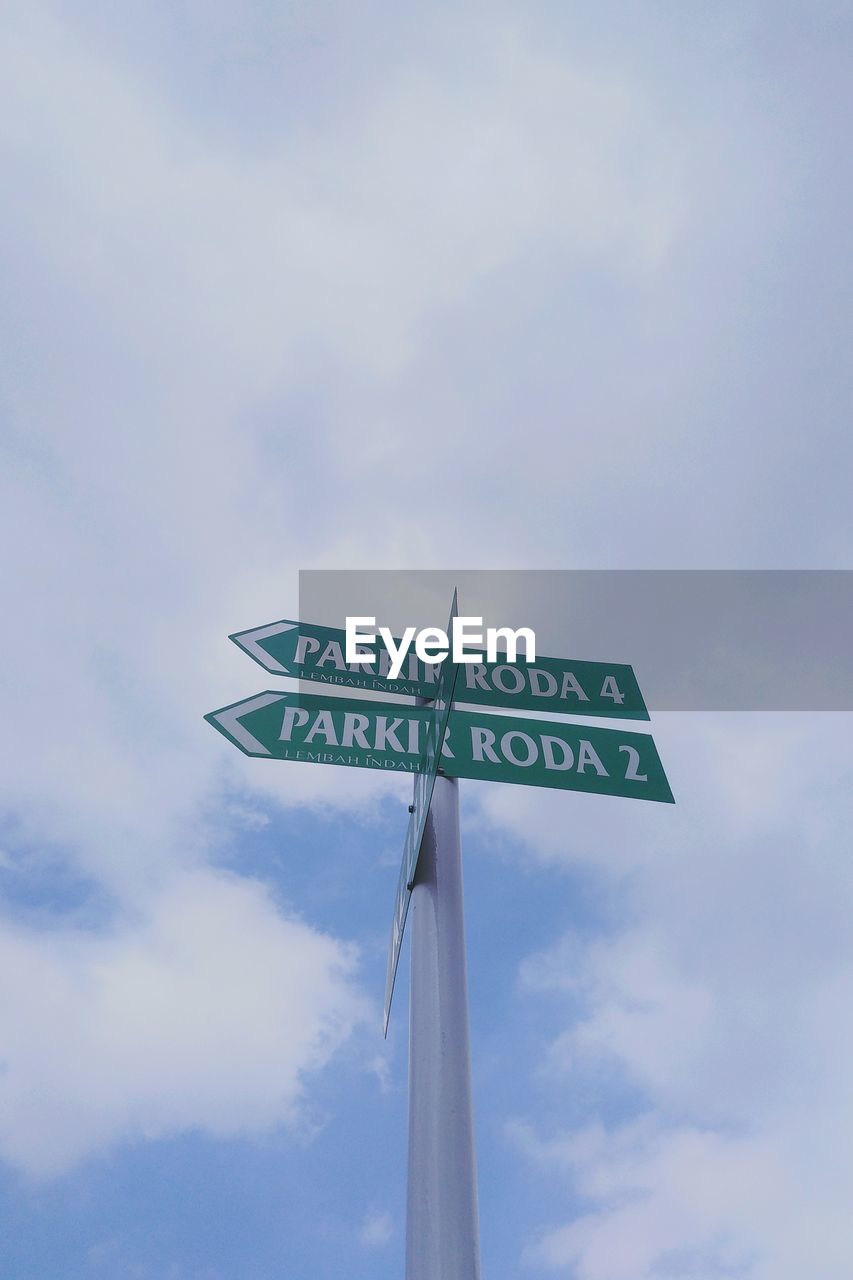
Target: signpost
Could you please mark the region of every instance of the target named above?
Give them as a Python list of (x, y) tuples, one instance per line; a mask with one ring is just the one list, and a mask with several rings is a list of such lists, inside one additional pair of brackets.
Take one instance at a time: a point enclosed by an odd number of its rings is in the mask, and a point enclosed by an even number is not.
[[(229, 637), (269, 672), (351, 690), (417, 697), (419, 704), (267, 691), (207, 714), (205, 719), (245, 754), (257, 757), (414, 773), (414, 791), (395, 900), (385, 988), (384, 1027), (386, 1033), (409, 902), (413, 913), (410, 1023), (409, 1151), (406, 1260), (406, 1280), (480, 1280), (479, 1235), (474, 1149), (457, 778), (465, 777), (674, 803), (654, 742), (649, 734), (524, 715), (501, 715), (482, 708), (643, 720), (650, 719), (631, 666), (546, 658), (534, 661), (428, 664), (410, 654), (398, 679), (389, 678), (390, 656), (379, 641), (377, 667), (345, 662), (345, 631), (284, 620)], [(454, 709), (454, 698), (474, 710)], [(454, 591), (450, 623), (458, 610)]]
[[(431, 707), (424, 708), (427, 718), (426, 743), (418, 762), (409, 819), (394, 905), (385, 987), (383, 1032), (387, 1036), (391, 1003), (408, 907), (414, 883), (417, 864), (435, 782), (442, 755), (457, 677), (457, 667), (449, 657), (442, 665), (435, 700)], [(454, 590), (448, 627), (450, 632), (452, 620), (457, 614), (457, 594)]]
[(412, 895), (410, 937), (411, 965), (409, 1036), (409, 1137), (406, 1225), (406, 1280), (480, 1280), (479, 1223), (473, 1114), (458, 793), (457, 780), (438, 775)]
[[(460, 663), (456, 700), (460, 703), (585, 716), (649, 720), (648, 712), (631, 665), (539, 657), (534, 661)], [(381, 641), (377, 638), (377, 660), (373, 668), (363, 663), (346, 664), (344, 630), (284, 620), (272, 624), (232, 634), (230, 638), (269, 673), (324, 683), (342, 690), (359, 690), (434, 699), (441, 665), (422, 662), (413, 652), (406, 657), (402, 676), (389, 678), (390, 656)]]
[[(337, 765), (416, 774), (414, 809), (409, 822), (409, 883), (431, 793), (431, 783), (439, 765), (447, 776), (590, 792), (672, 804), (673, 797), (652, 737), (636, 731), (450, 709), (452, 695), (441, 690), (435, 703), (419, 706), (268, 691), (209, 714), (205, 718), (245, 754), (264, 758)], [(442, 742), (440, 760), (437, 743)]]

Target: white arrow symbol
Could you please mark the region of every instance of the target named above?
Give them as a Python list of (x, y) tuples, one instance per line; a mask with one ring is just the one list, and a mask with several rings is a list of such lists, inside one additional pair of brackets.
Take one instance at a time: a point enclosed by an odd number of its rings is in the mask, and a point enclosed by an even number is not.
[(288, 622), (279, 622), (264, 627), (233, 635), (229, 637), (254, 659), (267, 670), (275, 674), (293, 674), (283, 665), (271, 656), (260, 646), (259, 642), (273, 636), (282, 634), (295, 628), (296, 624)]
[(269, 692), (257, 696), (217, 713), (209, 718), (216, 720), (231, 738), (246, 750), (253, 754), (271, 755), (270, 750), (247, 730), (241, 722), (243, 716), (286, 698), (288, 695)]

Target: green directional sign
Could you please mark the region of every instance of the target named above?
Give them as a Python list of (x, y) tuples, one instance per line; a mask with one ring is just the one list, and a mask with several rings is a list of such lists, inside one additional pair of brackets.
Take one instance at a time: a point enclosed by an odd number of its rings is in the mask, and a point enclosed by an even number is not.
[(452, 757), (441, 762), (448, 775), (581, 791), (669, 803), (675, 802), (651, 735), (621, 729), (601, 728), (574, 723), (453, 711), (445, 744)]
[(571, 713), (577, 715), (646, 720), (650, 718), (631, 665), (542, 657), (531, 663), (521, 660), (514, 663), (461, 663), (456, 695), (456, 702), (509, 708), (527, 711)]
[[(531, 711), (568, 713), (624, 719), (650, 719), (631, 665), (538, 657), (534, 661), (460, 663), (455, 699), (458, 703), (495, 706)], [(406, 656), (402, 674), (394, 680), (389, 677), (390, 657), (381, 640), (377, 639), (377, 658), (373, 668), (363, 663), (345, 663), (345, 632), (341, 629), (285, 620), (230, 635), (231, 639), (270, 673), (321, 682), (338, 688), (435, 698), (441, 665), (422, 662), (413, 652)]]
[(331, 764), (416, 774), (426, 749), (431, 712), (429, 707), (272, 691), (268, 691), (210, 713), (203, 717), (247, 755), (293, 761)]
[(435, 696), (440, 664), (426, 664), (413, 653), (407, 656), (402, 674), (393, 680), (388, 675), (391, 660), (387, 650), (379, 642), (376, 661), (372, 667), (363, 663), (347, 664), (345, 660), (345, 633), (342, 629), (285, 620), (235, 633), (228, 637), (268, 671), (274, 674), (321, 682), (334, 687), (430, 698)]
[[(441, 768), (450, 776), (550, 787), (673, 803), (673, 797), (651, 735), (625, 729), (603, 728), (576, 723), (497, 715), (451, 709), (441, 756)], [(433, 713), (432, 707), (268, 691), (208, 714), (205, 718), (246, 754), (261, 757), (413, 773), (423, 770)]]

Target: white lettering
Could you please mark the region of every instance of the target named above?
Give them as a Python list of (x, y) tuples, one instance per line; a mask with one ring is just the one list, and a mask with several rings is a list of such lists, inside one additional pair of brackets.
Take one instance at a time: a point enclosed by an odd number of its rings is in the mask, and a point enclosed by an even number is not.
[(312, 742), (315, 736), (320, 735), (325, 739), (327, 745), (334, 746), (339, 745), (335, 730), (331, 711), (325, 710), (317, 713), (314, 722), (305, 737), (306, 744)]
[(500, 760), (494, 750), (495, 734), (490, 729), (471, 726), (471, 730), (473, 761), (482, 762), (486, 757), (491, 763), (499, 764)]
[[(525, 683), (523, 675), (517, 668), (506, 665), (496, 666), (492, 674), (492, 678), (495, 685), (501, 692), (508, 694), (519, 693), (523, 688)], [(508, 687), (504, 681), (511, 677), (512, 687)]]
[(524, 627), (514, 630), (508, 627), (487, 629), (487, 661), (493, 663), (498, 661), (497, 641), (502, 638), (506, 643), (505, 655), (509, 663), (515, 662), (518, 655), (518, 642), (521, 638), (524, 642), (526, 660), (530, 662), (535, 661), (535, 635), (532, 629)]
[(443, 661), (448, 655), (449, 649), (448, 638), (445, 632), (437, 628), (425, 628), (416, 635), (415, 650), (418, 657), (425, 663), (437, 663)]
[(628, 759), (625, 775), (625, 780), (634, 780), (642, 782), (648, 781), (648, 774), (639, 774), (638, 769), (640, 761), (640, 757), (638, 751), (633, 747), (629, 745), (623, 745), (619, 747), (620, 753), (627, 753)]
[(389, 676), (391, 664), (391, 659), (390, 655), (384, 647), (379, 652), (379, 674), (383, 679)]
[[(467, 664), (474, 663), (482, 657), (483, 639), (482, 629), (476, 632), (470, 632), (466, 629), (470, 626), (482, 628), (482, 618), (474, 617), (454, 617), (452, 623), (453, 651), (453, 662)], [(477, 652), (465, 652), (466, 648), (476, 648)]]
[(484, 664), (477, 664), (466, 667), (465, 673), (467, 688), (471, 689), (476, 687), (488, 692), (490, 691), (485, 675), (486, 668)]
[[(467, 666), (477, 664), (478, 675), (468, 687), (489, 688), (480, 678), (485, 669), (482, 664), (484, 636), (482, 617), (453, 617), (450, 637), (440, 628), (406, 628), (398, 644), (387, 627), (375, 629), (376, 619), (371, 616), (351, 616), (346, 619), (344, 646), (330, 640), (317, 662), (318, 666), (333, 664), (342, 669), (356, 670), (374, 667), (378, 658), (380, 676), (398, 680), (407, 655), (409, 659), (409, 679), (418, 679), (418, 661), (428, 667), (423, 679), (435, 683), (437, 669), (451, 651), (454, 662)], [(498, 643), (503, 642), (501, 656), (509, 665), (517, 661), (519, 643), (523, 644), (526, 663), (535, 660), (535, 634), (531, 628), (486, 628), (485, 638), (488, 661), (494, 665), (498, 660)], [(310, 637), (298, 637), (296, 662), (304, 661), (306, 655), (318, 652), (319, 641)], [(554, 678), (547, 673), (539, 671), (534, 692), (547, 696), (540, 683), (550, 685)]]
[(621, 705), (624, 700), (624, 696), (617, 685), (616, 678), (612, 675), (608, 675), (604, 680), (601, 691), (600, 696), (610, 698), (616, 703)]
[(369, 744), (365, 732), (369, 725), (369, 718), (362, 714), (346, 712), (344, 716), (344, 726), (342, 736), (341, 745), (345, 747), (352, 747), (356, 745), (364, 749), (369, 749)]
[(380, 627), (379, 633), (391, 657), (391, 664), (389, 670), (389, 678), (396, 679), (400, 674), (405, 656), (409, 649), (412, 639), (415, 635), (415, 627), (409, 627), (405, 629), (399, 646), (396, 645), (393, 636), (387, 627)]
[(360, 616), (347, 616), (345, 624), (345, 654), (347, 664), (365, 663), (372, 666), (376, 659), (375, 652), (370, 651), (366, 652), (360, 651), (358, 647), (361, 642), (372, 647), (376, 639), (375, 631), (360, 630), (361, 623), (371, 627), (375, 627), (376, 617)]
[(298, 728), (304, 725), (308, 722), (309, 715), (307, 710), (303, 708), (289, 706), (285, 708), (280, 736), (279, 740), (287, 742), (291, 741), (292, 734), (294, 727)]
[[(564, 771), (572, 768), (574, 761), (573, 753), (566, 740), (548, 735), (541, 735), (542, 751), (546, 769)], [(562, 753), (562, 760), (555, 759), (554, 752), (555, 747)]]
[(582, 774), (585, 770), (586, 766), (591, 765), (599, 776), (609, 776), (600, 758), (588, 740), (580, 740), (578, 758), (577, 772)]
[(564, 672), (562, 680), (562, 684), (560, 692), (560, 699), (566, 699), (570, 693), (575, 696), (581, 701), (589, 701), (588, 695), (584, 691), (572, 672)]
[[(501, 749), (506, 757), (512, 764), (522, 767), (528, 767), (534, 764), (539, 754), (537, 746), (533, 738), (521, 731), (510, 731), (501, 736)], [(511, 743), (515, 738), (523, 742), (527, 753), (525, 758), (521, 758), (515, 754)]]
[(376, 654), (363, 658), (360, 662), (349, 663), (348, 670), (353, 674), (364, 674), (373, 675), (372, 668), (376, 660)]
[[(389, 726), (387, 715), (378, 715), (376, 719), (375, 750), (391, 749), (400, 753), (404, 752), (403, 745), (396, 736), (396, 730), (402, 726), (403, 722), (402, 718), (393, 718)], [(386, 743), (390, 744), (390, 748), (386, 747)]]
[(319, 640), (311, 636), (300, 635), (297, 640), (294, 661), (296, 665), (302, 665), (307, 654), (316, 653), (319, 649)]
[[(557, 692), (557, 682), (555, 677), (550, 673), (538, 668), (531, 668), (528, 672), (532, 692), (534, 696), (544, 696), (553, 697)], [(545, 684), (543, 687), (539, 680), (544, 680)]]
[(344, 668), (345, 664), (341, 647), (339, 643), (335, 641), (329, 641), (322, 654), (316, 664), (318, 668), (328, 664), (332, 665), (339, 669)]

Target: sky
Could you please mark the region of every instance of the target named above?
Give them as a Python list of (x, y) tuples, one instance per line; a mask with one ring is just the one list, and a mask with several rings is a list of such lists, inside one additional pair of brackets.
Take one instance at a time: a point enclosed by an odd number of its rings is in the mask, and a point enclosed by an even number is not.
[[(4, 732), (0, 786), (0, 1275), (11, 1280), (382, 1280), (403, 1275), (407, 1064), (405, 979), (386, 1042), (380, 1031), (385, 952), (409, 797), (404, 782), (360, 770), (243, 759), (201, 717), (271, 684), (226, 635), (295, 613), (300, 569), (851, 568), (851, 162), (853, 7), (844, 2), (442, 4), (156, 0), (143, 6), (8, 1), (0, 14), (2, 559)], [(853, 1077), (849, 715), (665, 712), (651, 724), (676, 806), (469, 782), (461, 790), (483, 1271), (492, 1280), (848, 1280), (853, 1268)], [(631, 661), (629, 636), (609, 656)]]

